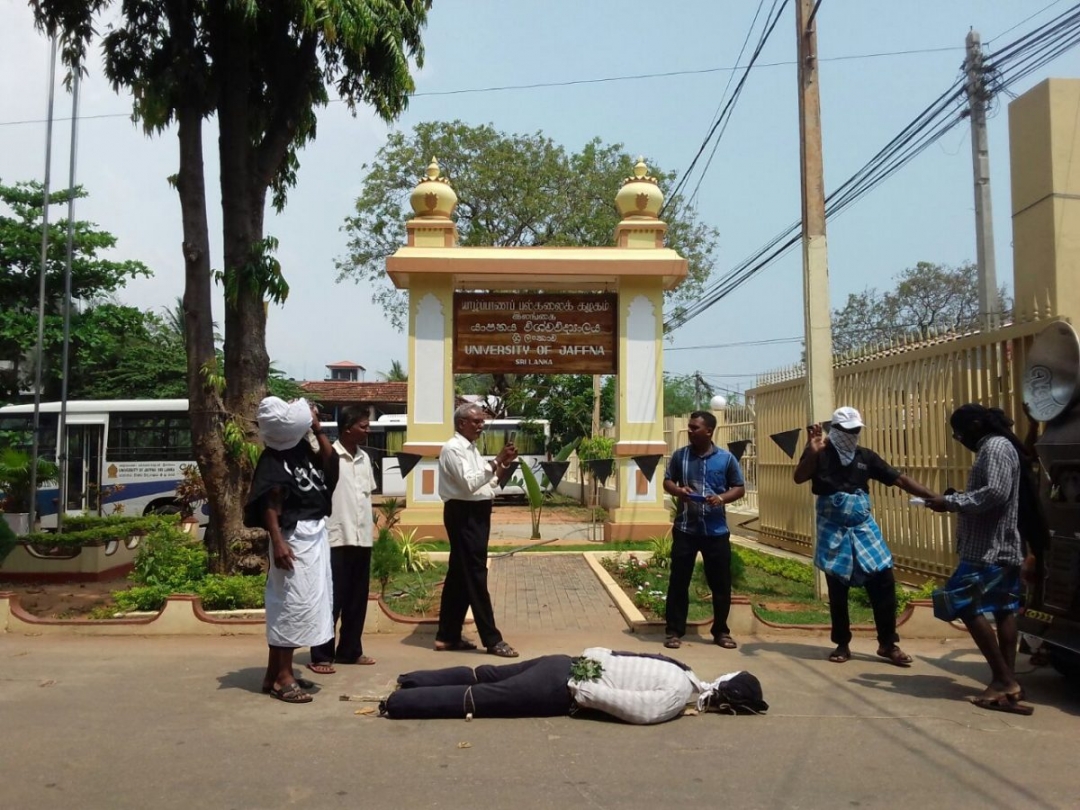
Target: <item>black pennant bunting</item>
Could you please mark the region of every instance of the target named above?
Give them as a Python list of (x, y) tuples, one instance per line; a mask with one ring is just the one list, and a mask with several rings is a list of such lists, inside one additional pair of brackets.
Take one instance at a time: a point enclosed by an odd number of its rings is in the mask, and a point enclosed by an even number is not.
[(800, 434), (802, 433), (802, 429), (798, 428), (774, 434), (773, 433), (770, 437), (789, 458), (794, 458), (795, 451), (797, 447)]
[(509, 462), (506, 466), (506, 470), (505, 475), (502, 479), (500, 486), (501, 489), (505, 489), (505, 487), (511, 480), (514, 474), (517, 470), (520, 462), (516, 460)]
[(570, 461), (543, 461), (539, 464), (551, 484), (552, 489), (557, 489), (567, 470), (570, 464)]
[(652, 482), (655, 471), (662, 457), (660, 454), (650, 455), (636, 456), (632, 458), (647, 481)]
[(739, 440), (727, 444), (728, 449), (736, 459), (738, 461), (740, 461), (750, 443), (750, 440)]
[(404, 452), (398, 452), (394, 454), (398, 461), (402, 478), (405, 478), (423, 458), (423, 456), (416, 454)]
[(614, 468), (614, 459), (594, 459), (586, 462), (586, 466), (594, 477), (603, 485), (611, 475)]

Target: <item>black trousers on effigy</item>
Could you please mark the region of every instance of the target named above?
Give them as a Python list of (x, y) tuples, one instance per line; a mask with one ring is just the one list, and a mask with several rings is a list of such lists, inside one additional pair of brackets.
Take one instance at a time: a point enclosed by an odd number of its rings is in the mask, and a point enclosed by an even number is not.
[(571, 698), (567, 685), (573, 660), (567, 655), (550, 655), (518, 663), (500, 666), (486, 665), (475, 668), (460, 667), (404, 673), (398, 679), (399, 689), (390, 695), (385, 704), (386, 713), (392, 719), (460, 719), (471, 713), (477, 718), (551, 717), (567, 715), (571, 707)]
[(492, 500), (476, 501), (450, 500), (444, 504), (444, 525), (448, 534), (450, 549), (447, 575), (443, 588), (436, 641), (452, 643), (460, 640), (467, 611), (471, 606), (476, 627), (482, 646), (490, 648), (502, 641), (502, 636), (496, 626), (487, 581), (487, 558), (492, 507)]

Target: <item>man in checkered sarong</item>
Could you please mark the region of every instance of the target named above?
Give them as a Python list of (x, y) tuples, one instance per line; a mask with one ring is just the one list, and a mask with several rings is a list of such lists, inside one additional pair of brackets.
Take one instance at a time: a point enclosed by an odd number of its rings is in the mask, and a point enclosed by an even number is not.
[[(950, 419), (954, 439), (977, 454), (964, 491), (927, 498), (927, 506), (937, 512), (958, 512), (957, 549), (960, 564), (943, 588), (933, 593), (935, 617), (947, 621), (962, 620), (993, 672), (990, 684), (971, 702), (984, 708), (1030, 715), (1033, 708), (1020, 702), (1025, 696), (1014, 674), (1018, 635), (1016, 613), (1020, 605), (1023, 546), (1018, 525), (1022, 486), (1027, 486), (1020, 466), (1028, 453), (1011, 429), (1012, 422), (1001, 410), (968, 403), (955, 410)], [(985, 614), (993, 614), (996, 627), (991, 625)]]
[(888, 464), (875, 452), (859, 445), (859, 437), (864, 424), (860, 413), (852, 407), (840, 407), (833, 413), (827, 438), (820, 424), (808, 426), (808, 442), (794, 474), (796, 484), (811, 481), (816, 500), (817, 544), (814, 565), (825, 573), (828, 587), (831, 623), (831, 638), (836, 647), (828, 659), (835, 663), (844, 663), (851, 659), (850, 643), (851, 637), (848, 597), (851, 585), (865, 587), (872, 607), (878, 640), (877, 654), (898, 666), (905, 667), (911, 665), (912, 658), (900, 649), (896, 629), (896, 590), (891, 553), (873, 516), (868, 492), (870, 479), (889, 486), (898, 486), (912, 495), (926, 498), (934, 496), (933, 492)]

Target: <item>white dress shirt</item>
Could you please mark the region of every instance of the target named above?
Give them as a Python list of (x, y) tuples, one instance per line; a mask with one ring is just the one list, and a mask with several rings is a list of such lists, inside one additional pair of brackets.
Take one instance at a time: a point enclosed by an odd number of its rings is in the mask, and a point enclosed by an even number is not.
[(371, 463), (366, 452), (358, 448), (354, 457), (339, 441), (335, 441), (333, 447), (340, 457), (339, 480), (333, 495), (331, 515), (328, 520), (329, 543), (331, 547), (357, 546), (370, 548), (373, 544), (373, 523), (371, 495), (374, 485)]
[(491, 463), (485, 460), (474, 443), (465, 438), (462, 434), (455, 432), (454, 436), (444, 444), (439, 457), (439, 496), (443, 501), (452, 500), (478, 501), (492, 500), (497, 479)]

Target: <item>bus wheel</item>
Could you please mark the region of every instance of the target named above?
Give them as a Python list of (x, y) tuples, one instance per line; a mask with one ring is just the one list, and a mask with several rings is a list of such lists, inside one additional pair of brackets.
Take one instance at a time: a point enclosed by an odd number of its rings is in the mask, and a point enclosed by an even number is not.
[(174, 515), (180, 515), (182, 512), (180, 506), (173, 502), (161, 502), (149, 505), (144, 512), (144, 516), (153, 515), (167, 516)]

